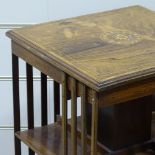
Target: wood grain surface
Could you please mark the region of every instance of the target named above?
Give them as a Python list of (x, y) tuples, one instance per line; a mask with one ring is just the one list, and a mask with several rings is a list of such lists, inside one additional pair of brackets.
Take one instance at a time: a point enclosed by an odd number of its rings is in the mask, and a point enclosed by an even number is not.
[(9, 31), (7, 34), (11, 39), (44, 60), (56, 66), (56, 67), (98, 91), (101, 91), (106, 89), (133, 81), (155, 76), (155, 14), (154, 12), (140, 6), (129, 7), (120, 9), (101, 13), (97, 13), (74, 18), (51, 22)]

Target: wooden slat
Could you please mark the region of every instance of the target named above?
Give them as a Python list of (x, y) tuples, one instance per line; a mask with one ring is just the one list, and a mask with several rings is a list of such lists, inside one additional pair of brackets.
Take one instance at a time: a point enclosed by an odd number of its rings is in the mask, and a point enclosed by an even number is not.
[(72, 147), (72, 153), (73, 155), (77, 155), (77, 94), (76, 89), (77, 91), (76, 85), (76, 81), (73, 77), (72, 79), (72, 81), (71, 85), (72, 83), (71, 96), (71, 139), (72, 143), (71, 141)]
[(33, 95), (33, 71), (32, 66), (27, 63), (26, 66), (27, 83), (27, 99), (28, 115), (28, 128), (30, 129), (34, 128), (34, 110)]
[[(13, 54), (12, 55), (12, 65), (13, 81), (13, 103), (14, 119), (14, 132), (20, 131), (20, 106), (19, 91), (19, 66), (18, 57)], [(15, 137), (14, 142), (15, 140), (15, 155), (21, 155), (21, 145), (20, 140)]]
[[(33, 70), (32, 66), (27, 63), (26, 62), (26, 67), (27, 83), (27, 109), (28, 125), (28, 129), (33, 129), (34, 127), (34, 110), (33, 95)], [(35, 154), (29, 147), (29, 155), (33, 155)]]
[(63, 144), (63, 148), (62, 152), (63, 150), (63, 155), (67, 155), (68, 150), (67, 149), (67, 78), (65, 73), (63, 73), (62, 78), (63, 82), (62, 83), (62, 136)]
[(46, 75), (43, 73), (41, 73), (41, 122), (42, 126), (47, 125), (48, 121), (48, 117), (47, 119), (48, 116), (47, 105), (47, 75)]
[(81, 84), (81, 137), (82, 151), (82, 155), (86, 155), (87, 153), (87, 143), (86, 145), (87, 137), (87, 130), (86, 123), (87, 125), (86, 121), (87, 123), (86, 118), (86, 86), (83, 84)]
[(54, 122), (58, 121), (57, 120), (57, 115), (60, 115), (60, 91), (59, 82), (58, 84), (55, 80), (53, 83), (54, 87), (53, 85), (54, 91)]
[(93, 89), (92, 92), (93, 90), (92, 95), (93, 95), (92, 98), (92, 120), (91, 135), (91, 155), (96, 155), (97, 153), (97, 134), (98, 120), (98, 96), (97, 94)]

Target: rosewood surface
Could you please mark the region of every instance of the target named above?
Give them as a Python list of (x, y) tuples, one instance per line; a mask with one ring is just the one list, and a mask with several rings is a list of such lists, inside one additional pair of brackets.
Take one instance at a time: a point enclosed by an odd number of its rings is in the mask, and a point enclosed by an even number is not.
[(83, 16), (70, 19), (61, 20), (56, 22), (51, 22), (19, 29), (12, 30), (6, 34), (12, 39), (30, 52), (34, 54), (46, 62), (51, 64), (89, 86), (98, 91), (100, 91), (125, 84), (132, 81), (135, 81), (150, 77), (155, 76), (155, 63), (154, 59), (155, 55), (155, 13), (145, 8), (138, 6), (134, 6), (116, 10)]
[[(95, 155), (101, 150), (105, 153), (97, 144), (103, 140), (103, 136), (100, 132), (107, 130), (112, 129), (115, 134), (114, 139), (119, 139), (122, 147), (132, 143), (131, 148), (124, 148), (122, 155), (130, 153), (138, 153), (134, 150), (139, 150), (154, 148), (154, 143), (151, 142), (151, 107), (150, 98), (155, 91), (155, 14), (154, 12), (140, 6), (133, 6), (116, 10), (92, 14), (79, 17), (46, 23), (9, 31), (7, 35), (12, 39), (13, 81), (14, 116), (15, 134), (16, 132), (15, 142), (15, 149), (16, 155), (21, 155), (21, 147), (19, 139), (23, 141), (30, 147), (29, 154), (34, 154), (33, 150), (41, 154), (59, 154), (59, 150), (55, 149), (60, 146), (63, 155), (72, 154), (76, 155), (80, 152), (84, 155), (88, 154)], [(49, 126), (33, 129), (33, 100), (32, 65), (41, 71), (41, 101), (42, 126), (47, 124), (47, 75), (54, 79), (54, 121), (57, 122), (57, 117), (60, 113), (62, 107), (62, 122), (61, 126), (56, 124)], [(19, 89), (18, 57), (26, 61), (27, 65), (27, 88), (28, 96), (28, 118), (29, 130), (25, 132), (20, 132), (20, 112)], [(77, 127), (77, 97), (81, 97), (81, 146), (79, 146)], [(67, 100), (71, 99), (71, 129), (69, 133), (67, 126), (68, 105)], [(130, 128), (134, 129), (134, 134), (128, 135), (123, 133), (129, 129), (125, 121), (132, 122), (131, 114), (136, 117), (135, 123), (130, 123)], [(112, 154), (121, 155), (118, 150), (120, 146), (116, 146), (116, 151)], [(111, 108), (110, 115), (102, 108)], [(108, 122), (107, 116), (111, 116), (109, 127), (105, 124)], [(110, 143), (112, 148), (114, 143), (111, 139)], [(62, 93), (60, 93), (60, 83), (62, 86)], [(60, 98), (62, 98), (62, 105), (60, 105)], [(139, 145), (139, 138), (143, 141)], [(52, 136), (57, 138), (51, 141)], [(90, 136), (88, 141), (85, 137)], [(49, 143), (52, 144), (48, 150)], [(87, 114), (90, 105), (91, 109)], [(141, 118), (145, 121), (142, 123)], [(120, 129), (124, 126), (124, 130)], [(131, 138), (134, 141), (130, 142)], [(119, 132), (114, 131), (115, 129)], [(89, 120), (87, 121), (89, 115)]]

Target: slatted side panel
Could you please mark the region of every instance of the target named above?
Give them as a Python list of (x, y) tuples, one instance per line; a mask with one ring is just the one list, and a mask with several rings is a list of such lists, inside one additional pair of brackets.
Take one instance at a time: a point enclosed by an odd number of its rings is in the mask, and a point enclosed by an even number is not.
[[(27, 85), (27, 108), (28, 124), (28, 129), (33, 129), (34, 127), (34, 106), (33, 95), (34, 97), (33, 92), (33, 70), (32, 66), (27, 63), (26, 64), (26, 69)], [(35, 154), (30, 148), (29, 151), (29, 155), (33, 155)]]
[[(20, 131), (20, 107), (19, 92), (19, 62), (18, 57), (13, 54), (12, 55), (12, 70), (13, 76), (12, 74), (13, 78), (13, 103), (14, 119), (14, 132)], [(21, 144), (20, 140), (15, 137), (15, 155), (21, 155)]]
[[(77, 80), (76, 82), (76, 79), (70, 77), (70, 83), (68, 84), (68, 77), (65, 73), (63, 73), (62, 92), (62, 131), (63, 151), (62, 155), (66, 155), (71, 151), (71, 155), (75, 155), (79, 154), (77, 138), (78, 138), (77, 133), (77, 89), (78, 91), (77, 85), (79, 84)], [(91, 128), (91, 137), (90, 142), (92, 144), (88, 147), (89, 144), (87, 143), (88, 139), (87, 134), (87, 113), (86, 115), (87, 109), (87, 92), (86, 87), (85, 85), (80, 83), (80, 87), (81, 107), (81, 150), (80, 154), (83, 155), (91, 154), (92, 155), (97, 155), (97, 137), (98, 117), (98, 96), (96, 91), (92, 90), (92, 109)], [(66, 95), (70, 94), (67, 91), (68, 86), (69, 84), (70, 86), (71, 100), (71, 150), (68, 150), (68, 136), (69, 136), (67, 132), (67, 109), (68, 111), (67, 103), (67, 99), (70, 98)]]
[[(77, 82), (74, 78), (70, 78), (71, 80), (71, 92), (71, 146), (71, 154), (73, 155), (77, 155), (77, 100)], [(15, 132), (20, 131), (20, 112), (19, 89), (19, 70), (18, 59), (19, 58), (14, 55), (12, 55), (13, 73), (13, 88), (14, 92), (13, 96), (14, 110), (14, 120)], [(67, 80), (68, 76), (64, 73), (63, 72), (62, 81), (62, 133), (63, 151), (62, 155), (67, 155), (68, 153), (68, 144), (67, 123), (67, 99), (69, 98), (68, 93), (68, 89)], [(81, 107), (81, 154), (83, 155), (87, 155), (88, 153), (87, 142), (86, 111), (86, 102), (87, 97), (86, 90), (86, 86), (83, 84), (80, 85)], [(33, 70), (32, 66), (27, 63), (26, 65), (27, 85), (27, 96), (28, 118), (28, 128), (30, 129), (34, 128), (34, 114), (33, 91)], [(92, 155), (96, 155), (97, 153), (97, 137), (98, 115), (98, 96), (96, 92), (92, 90), (92, 118), (91, 125), (92, 123), (91, 130), (91, 143), (90, 154)], [(47, 77), (45, 74), (41, 73), (41, 110), (42, 108), (41, 115), (41, 121), (42, 126), (47, 124), (48, 120), (47, 119)], [(54, 111), (55, 115), (60, 114), (60, 104), (58, 100), (59, 100), (60, 95), (59, 84), (55, 83), (56, 84), (54, 89), (55, 97), (54, 102), (57, 101), (58, 105), (55, 102), (55, 106)], [(16, 138), (15, 139), (15, 149), (16, 155), (21, 155), (21, 145), (20, 141)], [(29, 151), (29, 155), (33, 155), (35, 154), (30, 148)], [(58, 93), (58, 95), (55, 94)]]

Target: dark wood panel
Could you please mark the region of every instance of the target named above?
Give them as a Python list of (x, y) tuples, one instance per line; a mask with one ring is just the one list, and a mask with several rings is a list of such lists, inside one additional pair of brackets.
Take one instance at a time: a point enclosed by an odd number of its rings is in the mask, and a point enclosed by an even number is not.
[[(98, 134), (98, 141), (99, 141), (111, 150), (118, 150), (120, 149), (129, 147), (129, 146), (144, 142), (150, 140), (151, 136), (151, 96), (146, 96), (148, 97), (145, 97), (130, 101), (121, 103), (121, 104), (116, 105), (104, 108), (99, 108), (99, 113)], [(91, 115), (91, 106), (89, 106), (89, 110), (87, 117), (89, 118)], [(89, 121), (87, 127), (87, 128), (90, 134), (90, 120), (87, 121)]]

